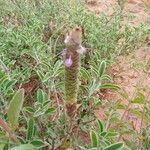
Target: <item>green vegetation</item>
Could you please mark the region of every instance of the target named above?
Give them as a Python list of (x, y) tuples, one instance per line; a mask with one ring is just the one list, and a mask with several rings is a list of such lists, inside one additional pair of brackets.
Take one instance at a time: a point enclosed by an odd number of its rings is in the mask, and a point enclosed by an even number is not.
[[(149, 100), (144, 97), (143, 93), (140, 90), (135, 98), (130, 99), (127, 94), (121, 91), (119, 85), (113, 84), (111, 76), (106, 73), (106, 69), (113, 63), (118, 55), (123, 54), (127, 54), (139, 47), (145, 44), (145, 38), (150, 32), (150, 28), (148, 24), (143, 24), (137, 28), (133, 27), (127, 23), (123, 23), (122, 20), (124, 13), (117, 5), (114, 9), (114, 13), (111, 17), (104, 14), (96, 15), (84, 9), (84, 1), (62, 0), (0, 0), (0, 119), (0, 150), (32, 150), (36, 149), (65, 150), (74, 146), (78, 150), (114, 150), (121, 149), (125, 150), (132, 149), (137, 149), (142, 145), (146, 150), (150, 147), (149, 134), (145, 128), (141, 134), (131, 128), (126, 121), (122, 120), (118, 109), (125, 110), (127, 113), (130, 109), (125, 107), (116, 100), (110, 102), (106, 99), (101, 98), (99, 94), (104, 89), (109, 89), (118, 92), (132, 103), (143, 104), (145, 109), (143, 112), (139, 109), (132, 110), (135, 115), (140, 116), (144, 116), (144, 120), (150, 123), (150, 110), (148, 107)], [(61, 56), (62, 51), (65, 47), (64, 41), (66, 33), (77, 25), (83, 27), (83, 40), (82, 45), (87, 48), (87, 52), (81, 56), (81, 62), (79, 82), (77, 82), (79, 87), (77, 103), (77, 113), (71, 126), (74, 128), (70, 130), (66, 117), (65, 100), (65, 87), (63, 58)], [(95, 115), (95, 109), (104, 108), (105, 112), (105, 120), (99, 120)], [(131, 140), (127, 141), (121, 140), (122, 135), (126, 133), (131, 133)]]

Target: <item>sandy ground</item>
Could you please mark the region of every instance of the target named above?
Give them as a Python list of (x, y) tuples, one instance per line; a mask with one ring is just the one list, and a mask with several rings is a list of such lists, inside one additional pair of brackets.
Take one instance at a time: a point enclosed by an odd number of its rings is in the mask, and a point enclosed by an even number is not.
[(113, 13), (113, 8), (118, 5), (118, 1), (122, 2), (120, 4), (121, 6), (122, 4), (124, 8), (124, 9), (128, 14), (133, 16), (134, 20), (133, 18), (131, 22), (134, 26), (138, 26), (140, 23), (145, 22), (150, 23), (150, 16), (146, 11), (146, 6), (150, 5), (150, 0), (127, 0), (127, 2), (123, 5), (123, 3), (122, 3), (123, 0), (93, 0), (86, 0), (86, 2), (85, 7), (89, 10), (95, 13), (96, 14), (105, 13), (109, 15), (112, 15)]

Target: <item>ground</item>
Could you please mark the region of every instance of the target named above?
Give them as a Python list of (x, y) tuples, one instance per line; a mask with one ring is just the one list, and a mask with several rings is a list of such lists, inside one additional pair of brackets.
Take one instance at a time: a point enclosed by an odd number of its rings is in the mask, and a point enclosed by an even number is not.
[[(138, 107), (142, 112), (144, 108), (145, 107), (140, 105), (134, 104), (129, 104), (130, 102), (129, 101), (136, 97), (137, 93), (137, 91), (142, 91), (145, 97), (145, 98), (150, 99), (150, 46), (149, 48), (150, 37), (146, 37), (146, 39), (147, 45), (136, 50), (132, 51), (128, 54), (125, 54), (118, 57), (116, 63), (109, 68), (108, 70), (108, 74), (112, 76), (115, 83), (121, 86), (121, 88), (129, 97), (128, 99), (124, 98), (118, 93), (109, 90), (105, 90), (104, 97), (110, 100), (112, 100), (116, 99), (121, 102), (121, 104), (128, 106), (131, 110)], [(148, 0), (128, 0), (125, 4), (120, 4), (128, 14), (129, 14), (135, 17), (129, 22), (133, 27), (137, 27), (138, 26), (142, 23), (150, 23), (150, 16), (146, 10), (146, 6), (150, 5), (150, 1)], [(110, 15), (114, 14), (113, 13), (113, 9), (114, 5), (118, 3), (120, 1), (112, 0), (87, 0), (86, 3), (85, 8), (97, 14), (102, 13), (106, 13)], [(135, 129), (139, 131), (141, 127), (142, 118), (137, 117), (132, 114), (125, 112), (120, 112), (122, 116), (122, 119), (126, 119), (130, 121), (128, 122), (133, 122), (134, 126)], [(101, 108), (96, 114), (100, 119), (104, 119), (103, 111)], [(126, 16), (123, 21), (127, 21)]]

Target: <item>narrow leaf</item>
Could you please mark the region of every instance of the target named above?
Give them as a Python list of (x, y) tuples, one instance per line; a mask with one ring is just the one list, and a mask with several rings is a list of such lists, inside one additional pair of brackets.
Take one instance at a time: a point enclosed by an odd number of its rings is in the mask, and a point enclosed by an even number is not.
[(31, 118), (28, 122), (28, 127), (27, 140), (31, 140), (33, 136), (34, 130), (34, 120), (32, 119)]
[(32, 107), (28, 106), (26, 107), (24, 107), (24, 111), (31, 113), (34, 113), (34, 109)]
[(44, 97), (43, 92), (41, 89), (38, 89), (37, 94), (37, 98), (38, 102), (42, 104), (43, 102)]
[(5, 145), (6, 144), (0, 144), (0, 150), (3, 150)]
[(48, 98), (47, 94), (41, 89), (38, 89), (37, 94), (37, 99), (39, 103), (43, 104)]
[(41, 148), (46, 146), (45, 143), (40, 140), (35, 140), (31, 142), (31, 144), (38, 148)]
[(0, 85), (2, 85), (4, 81), (8, 80), (7, 79), (7, 76), (2, 76), (4, 77), (0, 78)]
[(114, 137), (118, 136), (118, 133), (116, 132), (107, 132), (106, 137)]
[(97, 147), (98, 145), (98, 136), (96, 132), (92, 130), (90, 133), (90, 137), (92, 142), (92, 147)]
[(8, 81), (5, 85), (5, 90), (6, 90), (12, 87), (16, 82), (16, 80), (10, 80), (12, 81)]
[(121, 150), (123, 147), (123, 143), (116, 143), (114, 144), (113, 144), (105, 148), (104, 150)]
[(137, 97), (131, 101), (132, 103), (139, 104), (144, 104), (148, 101), (144, 98), (146, 97), (141, 93), (138, 93)]
[(56, 109), (52, 107), (51, 107), (47, 109), (45, 113), (46, 114), (51, 114), (56, 111)]
[(106, 68), (106, 62), (104, 61), (102, 61), (100, 65), (99, 74), (100, 78), (104, 73)]
[(112, 77), (108, 75), (104, 74), (101, 76), (101, 80), (107, 80), (111, 81), (112, 79)]
[(99, 120), (97, 120), (97, 124), (99, 128), (101, 134), (102, 131), (103, 133), (104, 128), (102, 122)]
[(24, 99), (24, 91), (23, 89), (19, 89), (15, 94), (9, 104), (7, 113), (9, 122), (11, 126), (12, 129), (15, 130), (17, 126), (18, 122), (19, 115), (22, 108), (23, 103)]
[(120, 88), (118, 85), (114, 84), (104, 84), (99, 87), (102, 89), (108, 89), (119, 90)]
[(9, 150), (36, 150), (36, 147), (34, 145), (30, 144), (24, 144), (17, 146)]
[(95, 93), (93, 92), (95, 92), (99, 89), (100, 85), (100, 83), (99, 83), (94, 79), (89, 86), (89, 97)]
[(90, 79), (90, 75), (88, 71), (83, 67), (80, 69), (81, 76), (85, 81), (86, 79), (89, 80)]
[(100, 135), (104, 137), (106, 136), (107, 132), (105, 131), (103, 131)]

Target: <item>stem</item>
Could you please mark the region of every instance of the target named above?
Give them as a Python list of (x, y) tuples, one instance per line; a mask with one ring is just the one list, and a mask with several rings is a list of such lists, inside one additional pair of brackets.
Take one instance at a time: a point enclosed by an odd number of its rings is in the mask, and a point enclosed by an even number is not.
[(19, 142), (16, 136), (12, 131), (8, 124), (3, 120), (0, 118), (0, 126), (3, 130), (9, 134), (9, 138), (15, 143), (19, 143)]
[(109, 126), (110, 120), (114, 112), (114, 110), (111, 110), (106, 123), (106, 132)]

